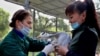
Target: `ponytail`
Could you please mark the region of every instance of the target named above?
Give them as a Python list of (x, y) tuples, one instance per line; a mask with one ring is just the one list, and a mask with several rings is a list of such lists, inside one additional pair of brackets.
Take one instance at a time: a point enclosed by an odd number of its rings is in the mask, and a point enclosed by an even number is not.
[(91, 0), (87, 0), (83, 1), (85, 2), (87, 6), (87, 8), (86, 12), (87, 10), (86, 15), (85, 25), (90, 26), (88, 27), (93, 28), (93, 26), (96, 30), (98, 34), (99, 37), (100, 35), (100, 30), (98, 24), (96, 13), (95, 7), (93, 1)]

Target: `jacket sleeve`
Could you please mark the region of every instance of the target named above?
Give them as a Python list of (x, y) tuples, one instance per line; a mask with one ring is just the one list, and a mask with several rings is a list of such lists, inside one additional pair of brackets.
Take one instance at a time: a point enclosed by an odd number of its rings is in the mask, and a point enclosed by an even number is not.
[(2, 54), (0, 55), (7, 56), (27, 56), (27, 54), (23, 53), (23, 51), (18, 47), (16, 43), (12, 42), (14, 43), (10, 42), (4, 42), (1, 47), (2, 49)]
[(42, 41), (36, 40), (31, 39), (33, 38), (28, 38), (29, 44), (29, 49), (27, 50), (34, 52), (40, 51), (45, 47), (46, 43)]
[(69, 52), (67, 54), (66, 52), (66, 56), (95, 56), (96, 47), (97, 45), (98, 39), (96, 35), (97, 34), (93, 34), (95, 33), (91, 31), (86, 30), (88, 31), (84, 31), (79, 37), (80, 37), (79, 40), (77, 48), (78, 48), (77, 51), (77, 52), (69, 49)]
[(66, 56), (81, 56), (72, 51), (70, 49), (67, 54), (66, 52)]

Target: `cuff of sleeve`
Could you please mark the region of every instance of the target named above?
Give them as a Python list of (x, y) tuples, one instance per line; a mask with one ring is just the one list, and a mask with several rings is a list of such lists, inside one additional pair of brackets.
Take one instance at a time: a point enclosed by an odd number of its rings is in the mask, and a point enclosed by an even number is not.
[(66, 56), (81, 56), (72, 51), (68, 51), (66, 54)]

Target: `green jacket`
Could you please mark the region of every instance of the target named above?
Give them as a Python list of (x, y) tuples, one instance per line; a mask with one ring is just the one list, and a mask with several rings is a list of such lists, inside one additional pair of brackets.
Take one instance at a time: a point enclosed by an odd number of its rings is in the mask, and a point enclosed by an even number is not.
[[(37, 40), (34, 40), (28, 37), (24, 37), (24, 39), (21, 39), (20, 36), (17, 35), (16, 32), (14, 32), (13, 30), (9, 33), (8, 34), (5, 38), (0, 45), (0, 56), (28, 56), (28, 52), (31, 51), (33, 52), (40, 51), (45, 47), (45, 43)], [(40, 54), (40, 56), (41, 56), (41, 55)]]

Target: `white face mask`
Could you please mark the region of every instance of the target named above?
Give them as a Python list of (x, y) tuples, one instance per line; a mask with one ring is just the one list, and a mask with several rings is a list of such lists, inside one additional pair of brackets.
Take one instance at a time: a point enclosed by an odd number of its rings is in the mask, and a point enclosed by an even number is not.
[(73, 23), (71, 25), (73, 29), (75, 29), (79, 27), (81, 25), (77, 22)]
[(21, 34), (28, 35), (30, 31), (30, 28), (23, 25), (22, 29), (19, 30), (23, 33)]

